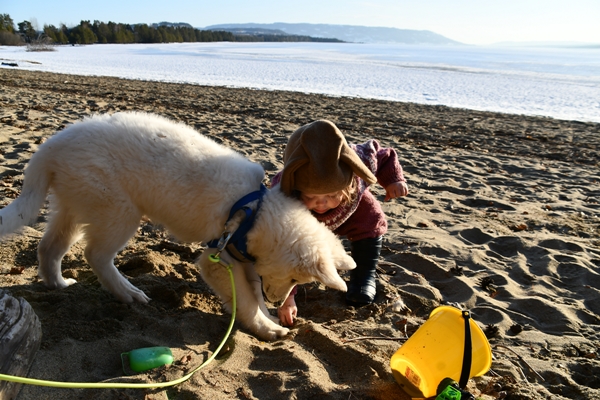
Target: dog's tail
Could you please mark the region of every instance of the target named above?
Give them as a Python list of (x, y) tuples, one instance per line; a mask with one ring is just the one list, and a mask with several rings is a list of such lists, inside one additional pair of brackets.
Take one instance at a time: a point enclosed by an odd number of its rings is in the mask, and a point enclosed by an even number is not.
[(0, 210), (0, 238), (15, 231), (31, 222), (37, 216), (40, 209), (43, 205), (50, 185), (50, 174), (43, 164), (43, 157), (36, 157), (34, 154), (27, 167), (25, 173), (25, 177), (21, 194), (12, 202), (4, 208)]

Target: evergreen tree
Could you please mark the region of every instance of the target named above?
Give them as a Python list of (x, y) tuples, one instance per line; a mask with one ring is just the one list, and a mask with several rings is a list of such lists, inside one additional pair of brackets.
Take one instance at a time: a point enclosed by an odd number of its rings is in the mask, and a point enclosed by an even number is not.
[(109, 26), (113, 34), (113, 41), (110, 43), (135, 43), (135, 35), (133, 30), (131, 26), (123, 24), (118, 23), (109, 22)]
[(80, 25), (75, 27), (70, 30), (68, 37), (71, 44), (92, 44), (97, 42), (97, 37), (90, 27), (90, 21), (81, 21)]
[(18, 31), (23, 37), (27, 43), (30, 43), (37, 38), (38, 34), (29, 21), (24, 21), (19, 23), (18, 24)]
[(68, 38), (66, 34), (64, 33), (63, 29), (56, 28), (54, 25), (45, 25), (44, 28), (44, 33), (45, 33), (47, 37), (51, 39), (53, 43), (58, 44), (67, 44), (68, 42)]
[(112, 37), (112, 33), (109, 27), (106, 23), (95, 20), (91, 28), (97, 38), (97, 43), (111, 43), (113, 38)]
[(10, 16), (9, 14), (0, 14), (0, 31), (6, 31), (10, 33), (14, 33), (15, 29), (14, 26), (14, 22)]
[(181, 27), (180, 29), (179, 27), (180, 34), (181, 32), (183, 42), (195, 42), (196, 40), (196, 36), (195, 31), (193, 28)]
[(23, 41), (22, 37), (15, 32), (14, 22), (9, 14), (0, 14), (0, 45), (22, 45)]
[(135, 42), (138, 43), (156, 43), (156, 30), (151, 28), (146, 24), (139, 24), (134, 26)]

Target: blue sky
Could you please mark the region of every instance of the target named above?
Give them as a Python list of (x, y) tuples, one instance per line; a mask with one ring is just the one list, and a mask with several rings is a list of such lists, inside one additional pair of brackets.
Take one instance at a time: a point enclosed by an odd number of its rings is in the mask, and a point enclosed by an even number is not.
[(186, 22), (198, 28), (223, 23), (270, 23), (277, 22), (300, 23), (317, 23), (393, 27), (403, 29), (430, 30), (457, 41), (470, 44), (489, 44), (506, 41), (574, 41), (600, 44), (600, 0), (361, 0), (305, 0), (300, 2), (237, 0), (177, 0), (173, 1), (157, 0), (102, 0), (98, 1), (64, 0), (0, 0), (0, 14), (9, 14), (16, 24), (25, 20), (32, 22), (41, 29), (45, 24), (74, 26), (82, 20), (128, 23)]

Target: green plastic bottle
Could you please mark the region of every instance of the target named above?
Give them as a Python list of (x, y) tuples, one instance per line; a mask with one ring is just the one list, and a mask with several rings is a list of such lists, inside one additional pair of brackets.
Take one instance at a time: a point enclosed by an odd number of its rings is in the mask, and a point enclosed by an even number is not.
[(128, 352), (120, 354), (123, 359), (123, 355), (127, 355), (129, 359), (130, 369), (136, 372), (141, 372), (162, 366), (172, 364), (173, 360), (173, 356), (169, 347), (162, 347), (152, 347), (136, 349)]

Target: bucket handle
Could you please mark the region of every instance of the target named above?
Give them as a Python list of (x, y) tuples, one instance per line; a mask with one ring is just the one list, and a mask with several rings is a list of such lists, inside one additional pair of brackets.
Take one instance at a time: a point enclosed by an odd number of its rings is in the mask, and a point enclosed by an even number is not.
[(470, 312), (463, 310), (462, 313), (465, 323), (465, 337), (463, 358), (462, 367), (459, 383), (460, 388), (465, 389), (469, 379), (470, 372), (472, 361), (472, 342), (471, 338), (470, 317)]

